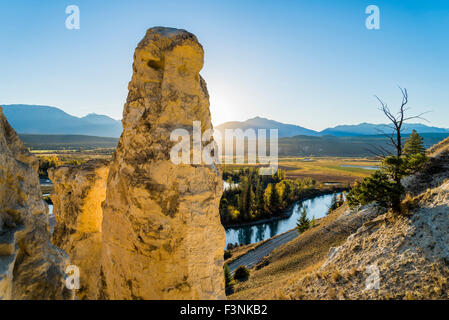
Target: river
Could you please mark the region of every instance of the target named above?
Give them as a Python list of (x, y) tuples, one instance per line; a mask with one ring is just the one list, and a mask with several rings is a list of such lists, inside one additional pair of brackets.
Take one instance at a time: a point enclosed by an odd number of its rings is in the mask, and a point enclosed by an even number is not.
[(235, 228), (226, 228), (226, 247), (229, 243), (236, 244), (234, 243), (243, 244), (249, 244), (262, 241), (295, 228), (297, 221), (300, 216), (300, 211), (303, 206), (307, 206), (308, 216), (310, 220), (313, 216), (317, 219), (326, 216), (329, 207), (333, 196), (332, 194), (320, 196), (307, 200), (297, 202), (294, 206), (292, 215), (288, 218), (284, 219), (250, 226), (246, 226)]
[[(317, 219), (325, 216), (326, 215), (333, 196), (332, 194), (318, 196), (314, 198), (298, 202), (294, 205), (292, 214), (289, 218), (250, 226), (246, 226), (235, 228), (226, 228), (226, 247), (229, 243), (248, 244), (259, 242), (270, 238), (278, 234), (286, 232), (294, 228), (299, 217), (302, 206), (306, 206), (308, 210), (308, 216), (311, 220), (313, 216)], [(49, 215), (51, 230), (52, 232), (55, 224), (55, 218), (53, 214), (53, 205), (49, 204)], [(41, 181), (41, 185), (51, 185), (51, 181), (42, 179)]]
[(342, 165), (344, 164), (340, 165), (340, 167), (355, 168), (360, 168), (368, 170), (378, 170), (381, 168), (378, 166), (371, 166), (355, 165)]

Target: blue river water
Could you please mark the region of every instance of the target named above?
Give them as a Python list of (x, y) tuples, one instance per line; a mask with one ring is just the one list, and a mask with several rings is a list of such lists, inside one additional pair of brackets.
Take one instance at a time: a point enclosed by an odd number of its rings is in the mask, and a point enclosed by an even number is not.
[(250, 226), (244, 226), (236, 228), (226, 228), (226, 246), (230, 243), (235, 244), (249, 244), (259, 242), (290, 230), (296, 227), (296, 224), (303, 206), (306, 206), (309, 218), (315, 217), (317, 219), (326, 216), (329, 207), (333, 196), (334, 195), (330, 194), (328, 195), (318, 196), (311, 199), (297, 202), (294, 206), (292, 215), (288, 218)]

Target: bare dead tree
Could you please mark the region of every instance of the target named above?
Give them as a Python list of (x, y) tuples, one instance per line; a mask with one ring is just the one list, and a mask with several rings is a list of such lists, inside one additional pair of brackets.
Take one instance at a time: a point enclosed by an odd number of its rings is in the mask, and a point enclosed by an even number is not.
[(391, 111), (387, 104), (382, 101), (378, 96), (375, 96), (381, 105), (380, 109), (391, 122), (393, 124), (386, 126), (392, 129), (392, 134), (388, 135), (383, 132), (389, 139), (389, 144), (394, 148), (396, 152), (396, 156), (399, 157), (402, 155), (402, 135), (403, 125), (406, 121), (414, 119), (420, 119), (425, 121), (429, 121), (422, 117), (426, 112), (412, 116), (406, 116), (406, 112), (411, 109), (406, 106), (408, 102), (408, 94), (407, 89), (399, 87), (402, 94), (402, 101), (398, 112), (395, 114)]
[(371, 147), (369, 148), (365, 148), (364, 150), (370, 153), (376, 157), (382, 159), (387, 157), (390, 153), (390, 151), (385, 148), (381, 145), (379, 145), (371, 144), (371, 143), (367, 145)]
[[(395, 154), (388, 150), (382, 146), (371, 145), (372, 152), (382, 159), (383, 168), (382, 169), (389, 181), (388, 187), (384, 190), (381, 190), (374, 200), (385, 199), (390, 205), (393, 212), (400, 213), (402, 209), (402, 198), (405, 192), (404, 186), (402, 185), (401, 180), (404, 176), (409, 163), (407, 158), (402, 156), (403, 149), (402, 134), (405, 122), (414, 119), (427, 120), (422, 117), (426, 112), (412, 116), (405, 115), (411, 109), (407, 107), (408, 101), (408, 93), (406, 89), (399, 87), (402, 94), (402, 100), (399, 109), (397, 113), (392, 112), (388, 105), (381, 100), (378, 96), (375, 96), (380, 103), (381, 107), (379, 108), (389, 120), (389, 124), (385, 125), (385, 130), (378, 130), (388, 138), (388, 143), (393, 149)], [(365, 194), (368, 198), (373, 197), (373, 194)], [(364, 191), (358, 190), (357, 192), (363, 193)], [(376, 184), (377, 182), (373, 180), (372, 183)], [(377, 186), (372, 187), (374, 190)]]

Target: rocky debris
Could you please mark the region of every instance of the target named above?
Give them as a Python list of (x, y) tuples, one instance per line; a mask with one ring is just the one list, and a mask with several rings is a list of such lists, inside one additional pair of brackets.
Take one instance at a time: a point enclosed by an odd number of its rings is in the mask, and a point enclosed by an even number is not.
[(74, 294), (65, 287), (65, 272), (68, 260), (64, 252), (51, 244), (48, 223), (48, 208), (42, 199), (37, 172), (38, 162), (36, 158), (30, 154), (7, 121), (0, 107), (0, 299), (72, 299)]
[(103, 241), (101, 280), (103, 284), (103, 297), (113, 299), (224, 299), (223, 255), (225, 244), (225, 232), (220, 222), (218, 207), (223, 187), (221, 173), (213, 165), (199, 164), (195, 165), (183, 164), (176, 165), (170, 161), (170, 149), (176, 143), (170, 140), (170, 133), (177, 128), (184, 128), (192, 134), (193, 121), (201, 121), (201, 132), (212, 128), (209, 107), (209, 98), (205, 82), (199, 74), (203, 64), (203, 49), (194, 35), (184, 30), (158, 27), (148, 30), (144, 38), (137, 47), (134, 55), (133, 74), (123, 115), (123, 132), (110, 169), (103, 215), (102, 235)]
[(78, 299), (96, 299), (98, 294), (98, 281), (100, 277), (101, 235), (103, 212), (102, 205), (106, 196), (106, 184), (109, 171), (109, 160), (91, 160), (79, 166), (63, 166), (49, 170), (49, 176), (54, 185), (54, 192), (51, 196), (54, 207), (53, 212), (56, 219), (56, 224), (53, 236), (53, 243), (64, 250), (69, 255), (72, 265), (76, 265), (80, 272), (80, 288), (77, 292)]
[(448, 281), (449, 273), (449, 235), (447, 231), (449, 227), (449, 182), (445, 182), (441, 186), (431, 189), (415, 198), (411, 201), (409, 216), (396, 216), (391, 213), (386, 213), (364, 224), (356, 233), (352, 234), (342, 246), (331, 250), (327, 260), (319, 271), (310, 274), (294, 285), (302, 293), (298, 296), (303, 299), (448, 299), (449, 285)]

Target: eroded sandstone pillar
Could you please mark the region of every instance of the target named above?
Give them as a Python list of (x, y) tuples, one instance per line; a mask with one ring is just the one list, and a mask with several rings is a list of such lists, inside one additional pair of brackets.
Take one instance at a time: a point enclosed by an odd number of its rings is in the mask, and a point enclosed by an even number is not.
[(51, 196), (56, 223), (53, 235), (53, 243), (65, 251), (69, 255), (72, 265), (78, 266), (80, 273), (80, 289), (76, 292), (79, 299), (99, 299), (98, 292), (100, 273), (100, 262), (101, 252), (103, 211), (102, 206), (106, 196), (106, 183), (109, 171), (109, 161), (103, 160), (91, 160), (79, 166), (62, 166), (55, 169), (49, 169), (49, 177), (54, 185), (54, 191)]
[(72, 299), (74, 294), (65, 287), (65, 271), (68, 264), (68, 258), (62, 251), (51, 244), (48, 222), (48, 209), (41, 197), (41, 191), (37, 172), (38, 162), (36, 158), (30, 154), (7, 121), (0, 107), (0, 299)]
[(129, 84), (129, 92), (123, 115), (123, 132), (110, 169), (103, 215), (103, 246), (101, 280), (104, 284), (105, 295), (112, 299), (225, 299), (223, 273), (223, 252), (225, 245), (225, 233), (220, 221), (218, 209), (223, 186), (220, 172), (212, 165), (175, 165), (170, 160), (170, 149), (176, 143), (169, 140), (172, 129), (183, 128), (192, 131), (193, 121), (201, 121), (202, 131), (212, 128), (209, 107), (209, 98), (205, 82), (199, 74), (203, 64), (203, 49), (194, 35), (184, 30), (157, 27), (149, 29), (135, 51), (132, 78)]

